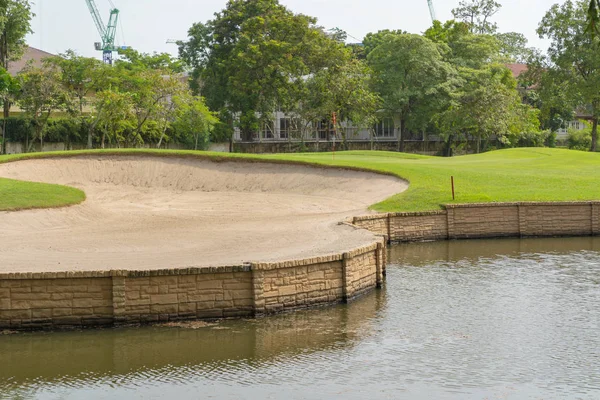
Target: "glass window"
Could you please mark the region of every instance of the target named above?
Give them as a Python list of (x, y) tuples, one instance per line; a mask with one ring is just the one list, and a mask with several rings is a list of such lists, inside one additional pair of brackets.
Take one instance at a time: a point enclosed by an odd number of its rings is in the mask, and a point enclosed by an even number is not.
[(267, 139), (273, 139), (275, 131), (274, 127), (275, 127), (274, 121), (270, 120), (267, 120), (262, 123), (261, 128), (261, 134), (262, 138)]
[(378, 137), (394, 137), (394, 127), (393, 120), (390, 118), (385, 118), (380, 121), (376, 124), (374, 129), (375, 131), (375, 135)]

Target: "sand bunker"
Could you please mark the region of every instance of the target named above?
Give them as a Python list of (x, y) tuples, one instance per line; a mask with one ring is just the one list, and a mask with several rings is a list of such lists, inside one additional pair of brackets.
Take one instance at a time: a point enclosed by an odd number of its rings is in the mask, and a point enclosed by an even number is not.
[(292, 165), (236, 162), (216, 162), (194, 159), (146, 157), (103, 156), (19, 161), (0, 165), (0, 177), (68, 185), (85, 190), (88, 199), (81, 205), (59, 209), (0, 212), (0, 272), (72, 271), (122, 269), (153, 269), (231, 265), (254, 261), (271, 261), (330, 254), (355, 248), (372, 242), (373, 234), (338, 223), (348, 217), (365, 213), (368, 206), (406, 189), (407, 184), (401, 179), (370, 173)]

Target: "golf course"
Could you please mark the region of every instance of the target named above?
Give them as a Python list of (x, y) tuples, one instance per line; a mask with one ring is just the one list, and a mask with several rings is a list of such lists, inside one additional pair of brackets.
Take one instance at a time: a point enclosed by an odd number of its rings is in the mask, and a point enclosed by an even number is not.
[[(36, 158), (72, 157), (86, 155), (100, 156), (125, 155), (200, 158), (218, 161), (237, 160), (260, 162), (302, 163), (373, 171), (398, 177), (410, 182), (408, 189), (371, 206), (372, 210), (380, 212), (420, 211), (440, 209), (443, 204), (524, 201), (567, 201), (600, 199), (600, 177), (597, 172), (600, 161), (600, 154), (560, 149), (536, 148), (522, 148), (501, 150), (480, 154), (447, 158), (424, 156), (403, 153), (359, 151), (331, 153), (248, 155), (185, 151), (135, 150), (81, 151), (25, 154), (0, 156), (0, 163)], [(0, 211), (7, 211), (36, 208), (49, 208), (77, 204), (85, 200), (85, 192), (71, 187), (14, 180), (2, 178), (0, 173)], [(453, 202), (450, 181), (453, 175), (455, 182), (455, 199)]]

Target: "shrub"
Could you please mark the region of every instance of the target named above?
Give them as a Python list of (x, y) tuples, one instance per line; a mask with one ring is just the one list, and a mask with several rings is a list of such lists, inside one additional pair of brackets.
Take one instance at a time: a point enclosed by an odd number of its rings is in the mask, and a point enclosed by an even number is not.
[(568, 129), (567, 144), (568, 148), (576, 150), (588, 151), (591, 147), (592, 138), (591, 135), (591, 128), (589, 124), (585, 124), (585, 128), (581, 130), (572, 129)]

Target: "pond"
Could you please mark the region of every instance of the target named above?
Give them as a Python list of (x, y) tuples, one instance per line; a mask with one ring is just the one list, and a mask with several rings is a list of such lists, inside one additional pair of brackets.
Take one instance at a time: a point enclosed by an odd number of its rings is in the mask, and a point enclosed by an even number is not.
[(391, 247), (385, 287), (350, 304), (296, 312), (265, 318), (187, 324), (183, 327), (161, 326), (66, 332), (11, 334), (0, 335), (0, 398), (80, 399), (124, 398), (321, 399), (325, 398), (362, 399), (503, 399), (507, 398), (544, 399), (600, 399), (600, 238), (562, 238), (558, 239), (509, 239), (402, 244)]

